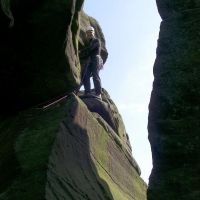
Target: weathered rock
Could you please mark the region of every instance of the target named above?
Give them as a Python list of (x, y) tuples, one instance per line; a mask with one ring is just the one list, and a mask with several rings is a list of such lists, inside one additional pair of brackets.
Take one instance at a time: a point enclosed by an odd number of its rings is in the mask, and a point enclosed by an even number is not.
[(177, 15), (186, 14), (192, 12), (190, 13), (196, 14), (193, 12), (199, 12), (200, 3), (199, 0), (183, 0), (185, 1), (179, 0), (172, 1), (170, 0), (156, 0), (157, 6), (158, 6), (158, 10), (162, 19), (166, 19), (172, 17), (172, 18), (176, 16)]
[(122, 118), (116, 106), (110, 97), (105, 89), (103, 89), (102, 92), (102, 100), (97, 99), (99, 98), (94, 98), (95, 96), (96, 95), (92, 96), (81, 96), (81, 97), (83, 101), (87, 106), (90, 111), (93, 112), (98, 113), (107, 123), (120, 138), (123, 143), (123, 146), (130, 152), (131, 152), (131, 148), (130, 144), (126, 131)]
[[(9, 120), (1, 122), (1, 132), (4, 133), (1, 137), (0, 150), (2, 156), (8, 149), (16, 160), (9, 160), (9, 154), (1, 158), (1, 163), (0, 168), (1, 172), (6, 172), (6, 165), (8, 170), (12, 175), (12, 171), (16, 176), (5, 174), (0, 181), (0, 199), (9, 200), (30, 200), (45, 199), (49, 200), (56, 199), (97, 199), (105, 200), (109, 199), (118, 200), (146, 200), (146, 185), (140, 177), (138, 173), (139, 167), (130, 154), (123, 145), (123, 141), (104, 120), (99, 114), (90, 112), (84, 103), (77, 97), (72, 95), (67, 101), (61, 105), (45, 111), (30, 110), (22, 113), (17, 116), (11, 121)], [(9, 137), (13, 137), (15, 149), (12, 149), (12, 144), (8, 145), (3, 143), (9, 139)], [(10, 128), (6, 129), (9, 124)], [(7, 184), (4, 183), (5, 179)]]
[(125, 200), (132, 199), (139, 200), (146, 199), (145, 192), (146, 186), (139, 176), (135, 168), (132, 164), (135, 161), (130, 162), (130, 157), (126, 157), (127, 154), (115, 139), (116, 133), (106, 131), (98, 122), (94, 116), (88, 110), (81, 100), (74, 96), (72, 96), (68, 103), (65, 117), (62, 123), (50, 157), (47, 180), (46, 193), (46, 199), (84, 199), (84, 198), (97, 200), (102, 199)]
[[(9, 20), (0, 8), (0, 22), (1, 26), (0, 35), (0, 58), (1, 62), (0, 77), (0, 90), (3, 97), (3, 104), (1, 104), (1, 109), (8, 113), (8, 106), (12, 111), (36, 104), (55, 96), (60, 95), (75, 88), (80, 81), (80, 65), (78, 57), (78, 39), (79, 33), (78, 28), (79, 24), (78, 20), (80, 11), (82, 6), (83, 0), (78, 1), (74, 0), (69, 1), (65, 0), (60, 1), (54, 0), (50, 2), (47, 0), (41, 1), (25, 0), (11, 0), (11, 10), (14, 17), (14, 24), (10, 29), (9, 24)], [(8, 0), (4, 0), (5, 2), (9, 2)]]
[[(105, 62), (108, 54), (106, 49), (104, 36), (97, 21), (81, 12), (83, 0), (42, 1), (24, 0), (1, 0), (3, 12), (0, 8), (0, 57), (2, 65), (0, 71), (0, 86), (3, 104), (1, 104), (0, 127), (0, 200), (19, 200), (90, 199), (101, 200), (145, 200), (147, 186), (140, 177), (140, 168), (132, 156), (129, 140), (120, 114), (108, 94), (104, 91), (103, 102), (91, 101), (85, 101), (86, 105), (77, 97), (73, 95), (70, 99), (44, 111), (34, 108), (22, 111), (21, 110), (58, 95), (74, 90), (80, 82), (81, 76), (78, 48), (83, 46), (84, 39), (83, 30), (86, 24), (94, 26), (97, 36), (101, 39), (102, 47), (102, 56)], [(11, 109), (12, 117), (8, 110)], [(6, 118), (2, 113), (7, 114)]]
[(199, 1), (182, 1), (178, 0), (172, 1), (164, 0), (166, 1), (157, 1), (158, 5), (158, 9), (163, 19), (161, 26), (157, 51), (157, 56), (154, 67), (154, 81), (149, 110), (149, 122), (148, 127), (153, 159), (153, 169), (150, 178), (148, 193), (148, 200), (186, 199), (195, 200), (200, 198), (199, 184), (200, 180), (199, 176), (200, 164), (200, 159), (199, 146), (200, 138), (199, 134), (200, 128), (200, 107), (199, 103), (200, 95), (200, 68), (199, 51), (200, 41), (200, 29), (199, 22), (200, 18)]
[[(54, 0), (50, 2), (46, 0), (42, 1), (25, 0), (2, 0), (2, 9), (0, 9), (0, 21), (1, 25), (0, 36), (0, 58), (1, 62), (0, 77), (0, 87), (3, 103), (0, 108), (5, 113), (9, 112), (7, 108), (9, 105), (11, 112), (37, 104), (56, 96), (73, 90), (81, 82), (81, 68), (79, 60), (78, 49), (83, 45), (85, 38), (84, 30), (86, 26), (90, 24), (95, 27), (97, 37), (101, 39), (102, 47), (102, 56), (105, 62), (108, 54), (105, 45), (105, 40), (98, 22), (94, 19), (88, 16), (81, 11), (83, 0), (71, 0), (73, 1), (63, 0), (58, 2)], [(11, 19), (11, 28), (9, 25)]]

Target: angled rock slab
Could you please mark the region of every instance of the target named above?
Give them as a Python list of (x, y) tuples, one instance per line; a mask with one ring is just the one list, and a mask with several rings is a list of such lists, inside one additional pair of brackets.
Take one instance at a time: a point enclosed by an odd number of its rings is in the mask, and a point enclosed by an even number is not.
[[(146, 185), (143, 180), (139, 177), (138, 173), (134, 166), (121, 147), (113, 137), (113, 133), (109, 131), (97, 121), (95, 115), (91, 113), (80, 99), (73, 94), (67, 103), (67, 110), (66, 115), (61, 123), (50, 157), (48, 166), (46, 190), (46, 199), (91, 199), (132, 200), (146, 200)], [(99, 120), (104, 120), (100, 117), (99, 115)]]

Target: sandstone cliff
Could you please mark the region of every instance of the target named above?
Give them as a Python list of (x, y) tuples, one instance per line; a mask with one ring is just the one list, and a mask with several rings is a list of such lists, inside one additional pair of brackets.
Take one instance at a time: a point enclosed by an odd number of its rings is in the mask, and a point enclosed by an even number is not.
[(73, 94), (63, 103), (44, 111), (33, 109), (19, 113), (15, 118), (5, 120), (1, 124), (1, 155), (3, 155), (1, 169), (4, 173), (1, 176), (0, 188), (1, 192), (0, 199), (17, 200), (46, 199), (50, 200), (57, 199), (90, 199), (133, 200), (146, 200), (146, 185), (143, 180), (139, 177), (140, 173), (139, 167), (131, 155), (131, 151), (123, 123), (119, 114), (115, 106), (111, 101), (108, 95), (104, 91), (102, 108), (106, 107), (108, 111), (113, 113), (114, 125), (118, 128), (119, 132), (115, 132), (109, 120), (105, 121), (105, 114), (94, 112), (88, 109), (88, 105), (102, 103), (99, 99), (90, 99), (90, 103), (85, 104), (86, 100), (82, 100)]
[(102, 56), (105, 63), (108, 55), (105, 45), (105, 40), (100, 27), (96, 20), (88, 16), (81, 10), (83, 1), (79, 0), (64, 0), (60, 1), (54, 0), (50, 2), (46, 0), (41, 1), (23, 0), (1, 0), (3, 12), (0, 8), (0, 21), (1, 25), (0, 38), (1, 77), (0, 82), (0, 87), (4, 102), (1, 106), (0, 125), (0, 200), (36, 200), (43, 199), (52, 200), (56, 199), (75, 200), (81, 199), (102, 200), (145, 200), (147, 186), (140, 177), (140, 169), (132, 155), (130, 143), (121, 117), (114, 103), (104, 89), (102, 102), (95, 98), (80, 98), (72, 93), (65, 101), (45, 110), (37, 109), (37, 104), (47, 100), (52, 97), (73, 91), (80, 82), (81, 68), (78, 51), (84, 44), (84, 26), (90, 24), (94, 26), (98, 36), (103, 43)]
[(200, 16), (200, 1), (196, 0), (191, 1), (185, 0), (176, 0), (172, 1), (168, 0), (157, 0), (158, 9), (162, 19), (157, 50), (157, 56), (154, 67), (154, 81), (149, 110), (149, 136), (153, 157), (153, 169), (150, 178), (148, 193), (148, 200), (173, 200), (177, 199), (184, 200), (195, 200), (200, 199), (200, 192), (199, 188), (200, 178), (199, 179), (200, 163), (199, 147), (200, 139), (199, 133), (200, 127), (200, 107), (199, 103), (200, 97), (199, 87), (200, 79), (200, 61), (199, 56), (200, 36), (200, 28), (199, 24)]
[[(9, 107), (11, 112), (34, 105), (55, 96), (71, 91), (80, 83), (80, 76), (81, 72), (78, 54), (78, 42), (80, 47), (84, 40), (83, 27), (89, 24), (94, 25), (98, 36), (102, 41), (103, 47), (102, 53), (105, 62), (107, 56), (107, 52), (105, 46), (105, 40), (100, 27), (94, 19), (89, 17), (81, 11), (83, 0), (63, 0), (61, 1), (53, 0), (50, 4), (48, 0), (39, 1), (27, 0), (1, 0), (3, 10), (0, 8), (0, 22), (1, 26), (0, 33), (0, 55), (1, 61), (0, 76), (0, 90), (3, 97), (1, 107), (2, 112), (7, 113)], [(14, 25), (9, 28), (10, 19), (5, 15), (11, 12), (14, 17)], [(12, 100), (14, 96), (15, 101)], [(81, 14), (81, 20), (79, 20)]]

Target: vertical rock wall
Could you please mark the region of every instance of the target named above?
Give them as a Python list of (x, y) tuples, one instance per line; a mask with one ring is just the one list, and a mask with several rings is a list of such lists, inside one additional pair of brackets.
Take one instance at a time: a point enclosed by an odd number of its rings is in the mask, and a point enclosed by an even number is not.
[(90, 24), (94, 26), (97, 36), (102, 42), (102, 55), (105, 63), (108, 54), (105, 45), (105, 40), (100, 27), (97, 21), (83, 13), (82, 9), (83, 0), (61, 0), (63, 1), (54, 0), (50, 2), (46, 0), (39, 1), (29, 0), (1, 0), (0, 19), (1, 28), (0, 31), (0, 60), (1, 64), (0, 73), (0, 89), (1, 93), (4, 98), (2, 98), (3, 104), (0, 105), (1, 113), (8, 113), (8, 107), (11, 113), (48, 100), (51, 98), (74, 90), (80, 82), (81, 70), (78, 52), (78, 48), (81, 48), (84, 42), (85, 32), (85, 27)]
[[(78, 30), (79, 22), (79, 13), (82, 6), (83, 0), (54, 0), (50, 1), (46, 0), (39, 1), (29, 0), (2, 0), (6, 6), (0, 9), (0, 22), (1, 26), (0, 31), (0, 60), (1, 64), (0, 73), (0, 88), (3, 104), (0, 105), (1, 113), (8, 113), (8, 109), (12, 111), (28, 107), (62, 94), (75, 88), (80, 81), (80, 66), (78, 56), (78, 38), (79, 34)], [(10, 20), (6, 15), (10, 10), (14, 19), (14, 25), (10, 27)]]
[(200, 63), (200, 0), (157, 0), (158, 9), (162, 19), (157, 50), (157, 56), (154, 67), (154, 78), (153, 89), (149, 109), (149, 122), (148, 127), (153, 159), (153, 169), (150, 178), (148, 193), (148, 200), (173, 200), (177, 199), (184, 200), (195, 200), (200, 199), (200, 193), (199, 186), (200, 180), (199, 176), (200, 166), (200, 154), (199, 150), (200, 138)]
[(97, 200), (146, 200), (146, 185), (139, 175), (139, 168), (129, 152), (126, 151), (126, 147), (121, 138), (117, 134), (98, 113), (90, 112), (85, 104), (79, 98), (74, 95), (67, 99), (65, 116), (61, 122), (59, 130), (56, 134), (56, 138), (50, 157), (48, 165), (46, 191), (46, 200), (59, 199), (76, 200), (80, 199)]

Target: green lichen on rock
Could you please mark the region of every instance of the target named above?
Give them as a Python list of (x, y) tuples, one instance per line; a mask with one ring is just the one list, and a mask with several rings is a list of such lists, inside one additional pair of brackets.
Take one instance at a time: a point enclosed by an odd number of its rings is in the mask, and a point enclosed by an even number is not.
[[(57, 199), (82, 199), (86, 198), (91, 199), (119, 200), (123, 197), (124, 200), (146, 200), (146, 185), (139, 175), (137, 169), (130, 161), (131, 157), (128, 157), (124, 148), (113, 138), (118, 135), (111, 130), (101, 125), (94, 114), (89, 111), (83, 101), (73, 95), (66, 100), (68, 101), (44, 111), (40, 111), (33, 109), (19, 113), (19, 114), (11, 119), (3, 120), (0, 125), (2, 134), (0, 140), (1, 141), (0, 152), (2, 157), (1, 161), (0, 170), (3, 172), (9, 171), (12, 175), (8, 173), (0, 180), (0, 199), (5, 200), (10, 200), (14, 199), (19, 200), (39, 200), (44, 198), (48, 200)], [(104, 120), (99, 115), (100, 120)], [(8, 139), (13, 137), (13, 141)], [(11, 155), (13, 159), (10, 161)], [(4, 181), (7, 181), (6, 186)], [(9, 140), (10, 143), (5, 142)]]
[[(109, 123), (97, 113), (91, 113), (83, 101), (73, 94), (63, 103), (58, 104), (44, 111), (35, 109), (26, 109), (36, 104), (67, 92), (73, 91), (80, 82), (81, 70), (78, 53), (78, 49), (85, 45), (81, 42), (84, 36), (83, 23), (94, 26), (97, 36), (102, 41), (102, 56), (105, 62), (108, 54), (105, 45), (105, 40), (101, 28), (96, 20), (81, 12), (83, 0), (76, 1), (63, 0), (43, 1), (21, 0), (13, 0), (10, 7), (9, 1), (1, 0), (2, 9), (0, 9), (0, 22), (1, 26), (0, 39), (1, 72), (0, 87), (4, 102), (0, 105), (4, 113), (0, 113), (0, 160), (0, 200), (36, 200), (69, 199), (122, 200), (146, 200), (146, 185), (140, 177), (139, 167), (132, 157), (130, 149), (127, 145), (127, 139), (122, 119), (108, 94), (103, 94), (104, 102), (113, 114), (115, 127), (111, 127)], [(15, 21), (13, 28), (8, 28), (8, 17), (11, 8)]]
[[(121, 200), (123, 197), (123, 200), (146, 200), (146, 185), (139, 176), (135, 168), (131, 164), (122, 148), (115, 142), (113, 134), (117, 134), (115, 133), (107, 131), (96, 118), (96, 115), (92, 114), (81, 100), (73, 94), (66, 104), (66, 114), (62, 122), (53, 147), (49, 161), (47, 185), (46, 186), (46, 199), (61, 199), (62, 196), (66, 199), (83, 199), (87, 197), (89, 199)], [(63, 188), (59, 188), (61, 184)]]
[(1, 141), (0, 151), (1, 159), (0, 171), (2, 172), (1, 176), (0, 185), (0, 199), (5, 200), (10, 200), (17, 199), (21, 200), (44, 199), (46, 178), (46, 174), (48, 159), (55, 137), (56, 133), (58, 129), (60, 120), (63, 118), (64, 112), (63, 107), (58, 107), (44, 112), (42, 111), (30, 110), (20, 113), (12, 119), (2, 120), (0, 125), (1, 129), (0, 141)]
[(148, 200), (161, 199), (188, 199), (195, 200), (200, 198), (199, 190), (197, 186), (200, 180), (196, 175), (199, 170), (199, 166), (195, 163), (200, 163), (199, 147), (199, 130), (200, 108), (199, 104), (200, 94), (199, 90), (200, 76), (200, 69), (199, 50), (200, 40), (199, 36), (200, 32), (199, 22), (200, 18), (199, 1), (182, 1), (178, 0), (174, 1), (158, 1), (158, 9), (163, 19), (161, 26), (157, 51), (157, 56), (154, 67), (154, 82), (150, 105), (149, 120), (149, 139), (151, 144), (153, 160), (153, 169), (150, 178), (148, 193)]
[(158, 10), (162, 19), (172, 18), (176, 15), (180, 15), (181, 13), (185, 14), (187, 13), (199, 12), (200, 3), (199, 0), (184, 0), (184, 2), (181, 0), (177, 0), (173, 1), (169, 0), (162, 1), (164, 0), (156, 0), (156, 2), (158, 6)]
[(102, 91), (102, 99), (101, 101), (97, 99), (93, 98), (84, 98), (83, 96), (83, 102), (87, 105), (88, 109), (92, 112), (98, 113), (104, 120), (113, 130), (120, 139), (122, 143), (121, 145), (125, 148), (131, 153), (131, 147), (127, 133), (121, 116), (115, 104), (110, 97), (107, 91), (103, 88)]

